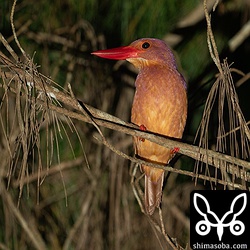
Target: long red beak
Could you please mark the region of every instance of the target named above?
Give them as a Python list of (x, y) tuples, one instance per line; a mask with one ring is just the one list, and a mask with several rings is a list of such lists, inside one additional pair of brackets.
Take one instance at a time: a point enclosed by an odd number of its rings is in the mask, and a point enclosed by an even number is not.
[(129, 58), (134, 58), (138, 56), (138, 51), (136, 48), (128, 46), (122, 46), (124, 47), (112, 48), (114, 49), (101, 50), (90, 53), (100, 57), (109, 59), (120, 60), (125, 60)]

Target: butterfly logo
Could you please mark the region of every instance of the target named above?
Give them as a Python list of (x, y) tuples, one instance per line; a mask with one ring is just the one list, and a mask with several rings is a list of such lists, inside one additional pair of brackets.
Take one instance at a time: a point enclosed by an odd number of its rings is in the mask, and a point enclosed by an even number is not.
[[(235, 197), (232, 202), (229, 210), (223, 215), (221, 219), (212, 211), (211, 212), (210, 206), (206, 198), (202, 194), (195, 193), (193, 199), (193, 203), (196, 210), (203, 218), (203, 219), (196, 223), (195, 229), (198, 234), (202, 236), (208, 235), (212, 227), (217, 228), (217, 234), (220, 242), (221, 242), (225, 227), (229, 227), (230, 231), (233, 235), (238, 236), (242, 234), (245, 230), (245, 226), (243, 222), (236, 218), (243, 212), (246, 207), (247, 203), (247, 197), (246, 193), (240, 194)], [(243, 204), (241, 208), (238, 208), (241, 203), (243, 200)], [(200, 205), (199, 207), (198, 202)], [(237, 208), (236, 206), (237, 203)]]

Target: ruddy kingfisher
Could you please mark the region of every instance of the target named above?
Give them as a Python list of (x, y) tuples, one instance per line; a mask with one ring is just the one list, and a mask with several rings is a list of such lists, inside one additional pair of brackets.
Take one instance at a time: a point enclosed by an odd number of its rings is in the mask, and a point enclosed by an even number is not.
[[(131, 122), (139, 126), (141, 129), (173, 138), (182, 138), (187, 116), (187, 85), (182, 75), (178, 72), (176, 62), (173, 54), (171, 50), (165, 42), (161, 40), (152, 38), (142, 38), (133, 42), (128, 46), (104, 50), (101, 50), (91, 53), (99, 57), (117, 60), (126, 60), (134, 65), (139, 71), (135, 84), (136, 89), (133, 102), (131, 116)], [(151, 216), (154, 212), (156, 207), (159, 207), (162, 199), (162, 190), (164, 178), (164, 170), (145, 165), (140, 166), (145, 175), (145, 206), (146, 212)], [(178, 149), (168, 149), (155, 143), (143, 139), (139, 137), (134, 137), (134, 146), (137, 157), (146, 161), (161, 164), (168, 164)]]

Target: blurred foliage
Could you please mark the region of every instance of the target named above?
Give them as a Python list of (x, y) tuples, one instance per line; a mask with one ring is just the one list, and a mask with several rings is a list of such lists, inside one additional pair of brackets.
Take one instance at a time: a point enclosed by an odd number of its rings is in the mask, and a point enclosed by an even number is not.
[[(176, 49), (188, 79), (193, 80), (200, 74), (211, 61), (206, 44), (206, 25), (204, 21), (186, 29), (175, 29), (177, 22), (195, 8), (202, 1), (196, 0), (173, 1), (169, 0), (121, 1), (110, 1), (86, 0), (82, 1), (72, 0), (57, 0), (52, 3), (46, 0), (38, 1), (27, 0), (19, 3), (16, 9), (15, 18), (20, 25), (31, 19), (32, 23), (29, 29), (35, 31), (53, 33), (54, 31), (73, 26), (78, 21), (82, 19), (90, 22), (97, 34), (103, 34), (109, 47), (118, 46), (122, 44), (127, 44), (138, 38), (145, 37), (156, 37), (160, 38), (172, 31), (185, 35), (185, 39)], [(238, 1), (232, 0), (223, 2), (218, 9), (217, 14), (213, 19), (214, 29), (216, 39), (219, 51), (227, 48), (227, 42), (239, 29), (249, 16), (249, 6), (244, 0)], [(0, 12), (2, 13), (0, 29), (6, 32), (6, 34), (11, 34), (9, 22), (9, 15), (12, 2), (10, 1), (0, 0), (1, 6)], [(29, 53), (40, 52), (35, 43), (34, 48), (28, 39), (27, 49)], [(51, 61), (57, 60), (57, 56), (50, 50)], [(245, 64), (241, 60), (241, 66)]]
[[(192, 12), (201, 2), (200, 0), (184, 0), (180, 1), (164, 0), (147, 0), (143, 1), (74, 0), (23, 0), (17, 2), (14, 18), (17, 31), (28, 22), (32, 22), (19, 37), (22, 46), (38, 65), (41, 65), (40, 71), (64, 87), (69, 81), (77, 98), (95, 107), (129, 121), (130, 117), (130, 110), (134, 89), (135, 72), (126, 64), (116, 65), (112, 62), (94, 58), (90, 52), (99, 48), (125, 45), (140, 37), (153, 37), (162, 38), (171, 32), (179, 35), (183, 38), (174, 48), (181, 70), (189, 84), (189, 115), (184, 140), (192, 143), (203, 112), (204, 104), (217, 71), (208, 52), (205, 20), (201, 20), (189, 27), (179, 28), (177, 24), (184, 17)], [(78, 137), (71, 125), (65, 126), (67, 131), (51, 128), (58, 137), (58, 143), (54, 138), (52, 144), (57, 144), (52, 161), (55, 165), (60, 157), (61, 162), (86, 154), (91, 169), (88, 169), (85, 160), (78, 166), (55, 175), (49, 175), (40, 187), (35, 181), (24, 187), (20, 208), (22, 213), (33, 216), (37, 220), (31, 224), (37, 227), (49, 249), (60, 249), (79, 217), (83, 215), (82, 226), (79, 230), (79, 235), (72, 238), (72, 249), (81, 249), (83, 243), (90, 249), (158, 249), (158, 243), (149, 224), (139, 210), (130, 186), (129, 163), (92, 139), (96, 129), (92, 126), (73, 121), (82, 141), (83, 147), (78, 143)], [(249, 59), (250, 51), (249, 38), (234, 52), (229, 51), (228, 42), (247, 21), (250, 15), (249, 2), (242, 0), (228, 0), (221, 2), (212, 16), (212, 24), (219, 52), (222, 59), (227, 56), (229, 63), (235, 62), (233, 66), (247, 73), (250, 68)], [(170, 202), (165, 207), (166, 231), (184, 245), (189, 241), (188, 232), (176, 218), (173, 211), (168, 206), (178, 200), (177, 206), (187, 216), (188, 212), (188, 192), (195, 188), (190, 179), (172, 174), (169, 178), (164, 192)], [(4, 242), (9, 249), (28, 249), (32, 245), (1, 199), (0, 200), (0, 242)], [(9, 18), (12, 1), (0, 0), (0, 31), (16, 50), (17, 48), (13, 40)], [(131, 155), (132, 151), (131, 139), (123, 135), (103, 129), (105, 136), (119, 149)], [(249, 102), (249, 81), (237, 89), (239, 97), (246, 119), (250, 119)], [(178, 168), (184, 168), (192, 171), (194, 161), (184, 157), (176, 164)], [(50, 38), (56, 35), (74, 42), (72, 47), (54, 42)], [(11, 183), (8, 189), (14, 201), (18, 200), (18, 187)], [(91, 193), (92, 197), (86, 208), (82, 205)], [(41, 135), (41, 142), (46, 146), (45, 130)], [(50, 35), (43, 39), (41, 33)], [(211, 131), (216, 130), (215, 125), (210, 127)], [(236, 74), (235, 81), (240, 78)], [(13, 174), (14, 179), (19, 177)], [(4, 182), (8, 183), (7, 177)]]

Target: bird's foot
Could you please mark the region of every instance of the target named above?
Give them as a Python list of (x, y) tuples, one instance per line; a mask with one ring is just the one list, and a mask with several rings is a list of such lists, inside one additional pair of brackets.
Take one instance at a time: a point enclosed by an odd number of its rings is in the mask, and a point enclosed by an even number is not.
[(175, 154), (179, 152), (180, 148), (176, 147), (173, 148), (173, 150), (172, 148), (170, 152), (171, 156), (170, 160), (172, 160), (175, 155)]
[[(146, 131), (147, 129), (143, 124), (139, 126), (139, 129), (143, 131)], [(140, 137), (139, 136), (139, 140), (143, 142), (145, 141), (145, 139)]]
[(171, 154), (173, 154), (173, 155), (179, 152), (180, 148), (176, 147), (172, 149), (171, 150)]

